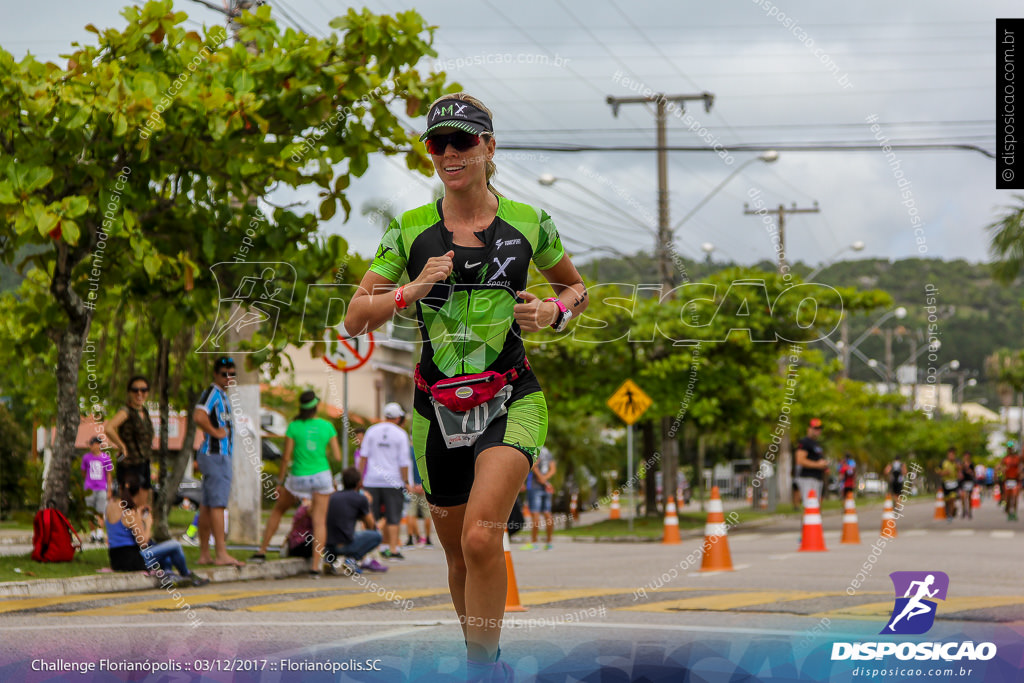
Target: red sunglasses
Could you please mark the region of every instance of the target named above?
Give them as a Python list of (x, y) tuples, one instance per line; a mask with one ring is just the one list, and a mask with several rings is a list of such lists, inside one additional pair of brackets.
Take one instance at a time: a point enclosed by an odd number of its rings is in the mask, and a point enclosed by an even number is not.
[(425, 140), (425, 145), (428, 152), (432, 155), (439, 156), (444, 154), (449, 144), (453, 146), (457, 151), (463, 152), (473, 148), (479, 144), (481, 140), (479, 135), (469, 133), (461, 131), (451, 133), (434, 135), (429, 137)]

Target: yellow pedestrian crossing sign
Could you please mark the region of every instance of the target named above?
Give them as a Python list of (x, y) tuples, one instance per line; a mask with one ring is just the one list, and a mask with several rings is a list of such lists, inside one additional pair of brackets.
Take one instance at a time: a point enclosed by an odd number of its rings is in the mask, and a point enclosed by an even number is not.
[(640, 387), (630, 379), (627, 379), (607, 401), (607, 405), (628, 425), (633, 425), (652, 404), (652, 399), (642, 391)]

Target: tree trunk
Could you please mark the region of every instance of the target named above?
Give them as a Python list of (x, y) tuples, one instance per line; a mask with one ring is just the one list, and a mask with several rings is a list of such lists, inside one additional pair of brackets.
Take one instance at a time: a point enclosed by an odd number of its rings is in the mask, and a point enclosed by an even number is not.
[(158, 468), (158, 486), (154, 498), (154, 538), (158, 541), (163, 541), (170, 537), (166, 519), (166, 513), (170, 507), (164, 502), (174, 500), (174, 493), (168, 489), (169, 479), (168, 465), (169, 457), (168, 445), (169, 431), (169, 375), (168, 368), (170, 348), (170, 342), (157, 327), (157, 365), (154, 379), (159, 396), (158, 400), (160, 423), (158, 438), (159, 445), (155, 455)]
[[(187, 417), (186, 428), (182, 447), (174, 457), (168, 455), (168, 471), (165, 482), (167, 494), (161, 497), (156, 506), (155, 529), (154, 535), (159, 538), (171, 538), (168, 522), (169, 512), (173, 504), (176, 492), (183, 478), (186, 466), (193, 454), (193, 446), (197, 427), (192, 417), (192, 411), (186, 411)], [(201, 391), (196, 391), (191, 394), (189, 405), (194, 405), (200, 396)]]
[(71, 288), (70, 283), (72, 267), (84, 256), (86, 239), (83, 234), (83, 242), (73, 251), (61, 240), (57, 241), (57, 255), (50, 291), (69, 319), (65, 328), (55, 331), (58, 351), (56, 378), (58, 388), (56, 437), (51, 460), (46, 476), (40, 503), (41, 510), (52, 504), (63, 513), (68, 513), (70, 472), (80, 420), (78, 381), (83, 352), (96, 353), (92, 341), (87, 349), (86, 344), (92, 317), (92, 304), (87, 304)]

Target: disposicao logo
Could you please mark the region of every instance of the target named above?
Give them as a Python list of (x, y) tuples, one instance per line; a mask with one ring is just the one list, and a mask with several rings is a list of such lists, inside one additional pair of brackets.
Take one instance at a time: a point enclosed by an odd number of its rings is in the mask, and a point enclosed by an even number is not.
[(933, 626), (938, 604), (931, 599), (946, 600), (950, 580), (947, 574), (939, 571), (920, 572), (902, 571), (889, 574), (896, 593), (895, 605), (889, 621), (879, 634), (901, 634), (905, 635), (924, 634)]
[[(946, 600), (949, 586), (949, 575), (939, 571), (903, 571), (890, 573), (895, 593), (894, 609), (880, 635), (919, 635), (928, 632), (934, 624), (938, 603), (934, 600)], [(946, 661), (969, 660), (991, 660), (997, 653), (997, 647), (991, 642), (975, 643), (971, 641), (961, 642), (833, 642), (831, 660), (879, 660), (887, 656), (895, 656), (900, 660), (941, 660)]]

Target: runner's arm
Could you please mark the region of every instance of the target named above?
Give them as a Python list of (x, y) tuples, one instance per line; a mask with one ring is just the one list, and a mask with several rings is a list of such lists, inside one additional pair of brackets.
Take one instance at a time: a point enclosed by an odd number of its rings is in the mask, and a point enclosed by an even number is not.
[[(554, 290), (555, 295), (568, 310), (574, 319), (588, 307), (589, 299), (584, 282), (568, 256), (563, 256), (555, 266), (541, 272)], [(514, 312), (517, 321), (524, 332), (533, 332), (551, 326), (558, 318), (560, 310), (555, 302), (542, 301), (530, 292), (525, 291), (518, 293), (525, 303), (515, 305)]]
[[(368, 270), (351, 300), (344, 324), (346, 330), (350, 336), (361, 335), (376, 329), (392, 318), (398, 309), (394, 294), (395, 282), (373, 271)], [(403, 288), (404, 300), (410, 305), (426, 296), (434, 284), (446, 280), (452, 272), (454, 251), (450, 251), (443, 255), (430, 258), (417, 278)]]

